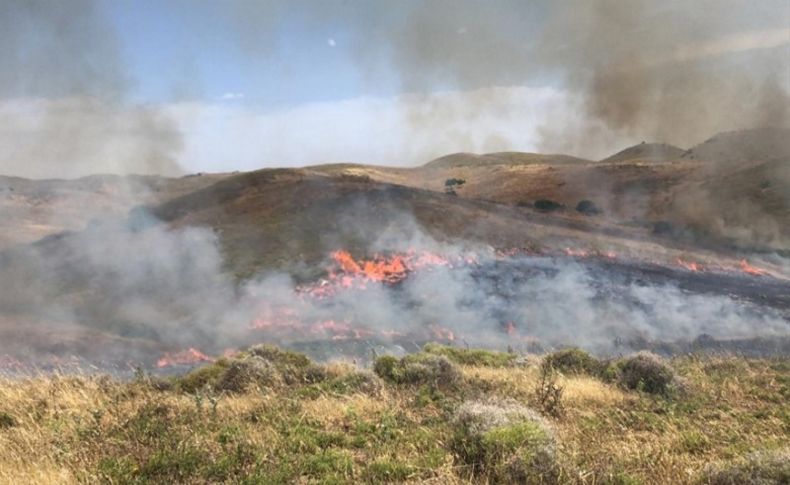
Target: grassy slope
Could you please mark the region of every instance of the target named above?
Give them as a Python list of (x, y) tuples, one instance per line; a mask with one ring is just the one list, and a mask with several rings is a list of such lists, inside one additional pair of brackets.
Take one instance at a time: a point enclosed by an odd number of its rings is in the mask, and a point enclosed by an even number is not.
[[(166, 390), (155, 390), (164, 383), (144, 378), (125, 383), (102, 377), (49, 376), (25, 380), (0, 380), (0, 483), (72, 483), (76, 481), (122, 483), (320, 483), (399, 482), (462, 483), (479, 482), (448, 446), (455, 431), (450, 418), (462, 401), (508, 397), (535, 407), (535, 388), (539, 374), (538, 357), (514, 360), (487, 352), (469, 356), (455, 350), (446, 354), (461, 364), (463, 380), (455, 386), (385, 384), (377, 390), (358, 391), (345, 377), (357, 371), (349, 364), (329, 364), (323, 367), (323, 383), (275, 382), (232, 395), (204, 389), (194, 394), (182, 390), (195, 382), (194, 374)], [(706, 464), (736, 459), (751, 451), (775, 449), (788, 440), (790, 416), (783, 404), (790, 397), (789, 360), (745, 360), (740, 358), (684, 357), (670, 363), (685, 382), (686, 392), (662, 398), (624, 389), (592, 376), (563, 376), (565, 415), (549, 420), (556, 436), (559, 457), (568, 471), (564, 479), (587, 483), (697, 483)], [(215, 365), (202, 371), (208, 374), (219, 370)]]

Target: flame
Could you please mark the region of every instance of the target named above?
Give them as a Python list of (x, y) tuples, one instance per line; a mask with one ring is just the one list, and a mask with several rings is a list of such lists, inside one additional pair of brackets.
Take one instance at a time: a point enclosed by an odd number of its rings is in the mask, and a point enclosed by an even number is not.
[(567, 256), (576, 257), (580, 257), (585, 258), (590, 256), (590, 252), (586, 250), (580, 249), (576, 249), (565, 247), (564, 251)]
[(676, 261), (678, 265), (679, 265), (690, 271), (694, 272), (698, 272), (702, 270), (702, 265), (696, 262), (688, 261), (678, 258)]
[(768, 274), (766, 270), (750, 265), (745, 259), (742, 259), (739, 264), (740, 269), (744, 272), (748, 274), (758, 276), (762, 276)]
[(211, 357), (192, 347), (189, 348), (189, 349), (173, 353), (165, 353), (157, 362), (156, 367), (161, 368), (176, 365), (192, 365), (204, 362), (213, 362), (216, 360)]
[(454, 333), (451, 329), (437, 325), (433, 325), (429, 327), (433, 337), (438, 340), (454, 341), (456, 337)]
[[(317, 300), (330, 299), (341, 292), (350, 291), (362, 291), (380, 285), (396, 285), (410, 276), (414, 272), (440, 266), (451, 268), (479, 265), (477, 254), (456, 255), (449, 257), (425, 251), (418, 252), (413, 250), (385, 255), (376, 255), (366, 258), (354, 258), (348, 250), (340, 249), (331, 253), (331, 263), (325, 277), (315, 282), (297, 286), (296, 293), (298, 300), (306, 303), (308, 309)], [(267, 338), (347, 340), (360, 340), (370, 338), (395, 339), (432, 339), (448, 342), (455, 341), (458, 337), (452, 329), (438, 325), (432, 325), (419, 329), (411, 329), (406, 334), (393, 329), (381, 329), (362, 326), (352, 319), (321, 319), (317, 317), (310, 317), (298, 307), (292, 308), (271, 306), (264, 300), (255, 318), (250, 324), (250, 328), (267, 332)], [(604, 250), (566, 247), (555, 250), (547, 248), (517, 247), (501, 249), (491, 248), (489, 256), (498, 259), (521, 257), (553, 257), (596, 258), (610, 260), (619, 259), (639, 261), (632, 256), (618, 254), (610, 250)], [(691, 272), (734, 271), (733, 266), (725, 266), (710, 262), (703, 263), (677, 258), (673, 262)], [(502, 322), (501, 331), (512, 339), (529, 341), (532, 337), (522, 334), (514, 321)], [(744, 259), (740, 264), (741, 270), (754, 275), (764, 275), (767, 271), (751, 266)], [(666, 266), (672, 259), (649, 261), (657, 265)]]

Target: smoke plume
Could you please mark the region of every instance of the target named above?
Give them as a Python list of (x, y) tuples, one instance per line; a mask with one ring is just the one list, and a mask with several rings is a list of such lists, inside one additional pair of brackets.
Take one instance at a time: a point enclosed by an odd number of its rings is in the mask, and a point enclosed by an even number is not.
[(8, 0), (0, 4), (0, 41), (3, 51), (0, 64), (0, 173), (28, 177), (75, 177), (98, 173), (158, 173), (171, 175), (179, 172), (176, 157), (181, 147), (181, 136), (175, 124), (155, 107), (129, 103), (128, 94), (134, 83), (127, 72), (119, 42), (96, 0), (78, 0), (74, 2), (53, 2), (38, 0)]

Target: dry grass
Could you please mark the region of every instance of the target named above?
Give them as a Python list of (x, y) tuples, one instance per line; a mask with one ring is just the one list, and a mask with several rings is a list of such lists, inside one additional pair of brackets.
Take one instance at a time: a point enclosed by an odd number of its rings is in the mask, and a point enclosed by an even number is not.
[[(329, 383), (358, 371), (347, 363), (327, 365), (328, 381), (252, 389), (244, 393), (214, 395), (207, 389), (194, 395), (177, 389), (158, 391), (145, 381), (123, 382), (103, 377), (46, 376), (0, 382), (0, 483), (389, 483), (479, 483), (483, 478), (473, 475), (450, 446), (455, 432), (453, 417), (465, 401), (503, 399), (534, 408), (534, 392), (539, 373), (536, 361), (528, 366), (494, 367), (463, 365), (460, 385), (445, 389), (428, 384), (385, 384), (376, 393), (336, 391)], [(670, 396), (654, 396), (584, 375), (559, 377), (566, 413), (560, 418), (546, 417), (553, 429), (558, 463), (563, 464), (562, 480), (580, 483), (704, 483), (708, 463), (737, 463), (750, 453), (780, 449), (790, 434), (790, 412), (785, 404), (790, 396), (790, 360), (683, 357), (669, 362), (676, 374), (685, 381), (684, 391)]]

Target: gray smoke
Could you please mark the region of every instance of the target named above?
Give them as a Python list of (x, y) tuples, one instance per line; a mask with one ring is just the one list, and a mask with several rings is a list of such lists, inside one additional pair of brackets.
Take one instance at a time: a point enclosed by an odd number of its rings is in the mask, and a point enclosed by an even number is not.
[(136, 105), (128, 101), (128, 94), (134, 82), (127, 73), (120, 45), (109, 23), (103, 18), (99, 2), (95, 0), (79, 0), (72, 2), (53, 2), (42, 0), (10, 0), (0, 3), (0, 41), (3, 51), (0, 64), (0, 173), (28, 177), (75, 177), (98, 173), (145, 173), (170, 175), (181, 172), (175, 159), (181, 147), (181, 136), (175, 124), (154, 107)]
[[(476, 252), (479, 264), (433, 267), (414, 273), (395, 289), (369, 281), (363, 289), (340, 290), (330, 298), (318, 299), (306, 295), (288, 274), (264, 272), (242, 283), (224, 271), (222, 254), (217, 237), (208, 228), (171, 229), (138, 210), (124, 224), (109, 221), (96, 224), (79, 233), (68, 234), (3, 253), (0, 262), (0, 308), (5, 319), (30, 323), (25, 327), (44, 329), (28, 342), (21, 332), (0, 342), (0, 353), (35, 355), (50, 352), (77, 352), (84, 344), (67, 344), (78, 329), (89, 329), (102, 337), (83, 354), (110, 360), (130, 356), (151, 363), (160, 351), (194, 346), (210, 353), (263, 341), (282, 343), (332, 339), (334, 324), (363, 330), (365, 338), (385, 342), (392, 339), (390, 332), (431, 338), (434, 327), (448, 329), (469, 344), (502, 347), (537, 341), (545, 347), (576, 345), (600, 352), (613, 352), (616, 340), (690, 340), (703, 333), (722, 338), (787, 335), (790, 328), (785, 315), (724, 296), (688, 294), (674, 286), (611, 280), (574, 261), (545, 258), (525, 258), (496, 263), (487, 248), (439, 243), (419, 229), (407, 215), (400, 219), (378, 240), (371, 240), (367, 251), (420, 249), (453, 257)], [(513, 322), (518, 334), (506, 335), (505, 323)], [(274, 324), (253, 329), (253, 322), (263, 319)]]

